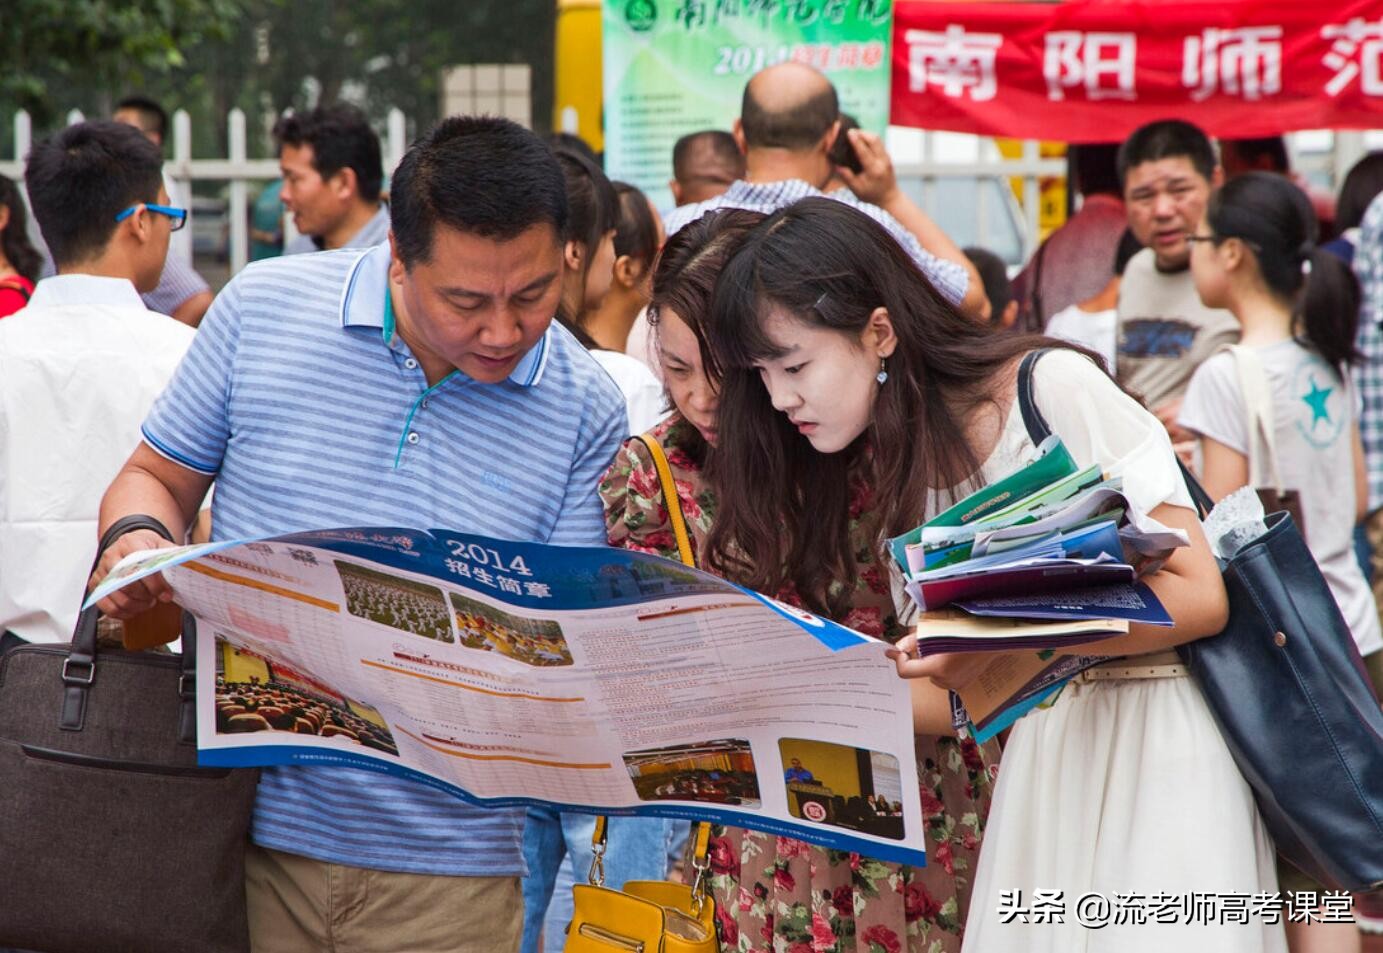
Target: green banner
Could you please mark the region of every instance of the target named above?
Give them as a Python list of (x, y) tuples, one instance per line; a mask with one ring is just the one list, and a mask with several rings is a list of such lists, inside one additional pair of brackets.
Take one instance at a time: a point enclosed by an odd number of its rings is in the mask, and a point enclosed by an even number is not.
[(672, 175), (672, 146), (681, 135), (706, 128), (729, 129), (739, 113), (744, 84), (755, 72), (788, 59), (820, 68), (836, 86), (843, 110), (855, 116), (863, 128), (882, 133), (889, 120), (892, 0), (603, 0), (603, 66), (606, 169), (611, 178), (637, 184), (662, 209), (672, 206), (667, 184)]

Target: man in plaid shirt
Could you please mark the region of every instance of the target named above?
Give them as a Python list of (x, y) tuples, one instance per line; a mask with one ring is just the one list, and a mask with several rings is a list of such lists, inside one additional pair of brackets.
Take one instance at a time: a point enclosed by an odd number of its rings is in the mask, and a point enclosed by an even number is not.
[[(1368, 514), (1365, 523), (1371, 554), (1373, 588), (1375, 596), (1383, 607), (1383, 195), (1379, 195), (1370, 205), (1362, 221), (1353, 266), (1361, 285), (1362, 299), (1356, 346), (1361, 355), (1353, 370), (1353, 378), (1361, 400), (1359, 426), (1364, 452), (1368, 491)], [(1361, 930), (1370, 933), (1383, 933), (1383, 892), (1356, 896), (1355, 918)]]

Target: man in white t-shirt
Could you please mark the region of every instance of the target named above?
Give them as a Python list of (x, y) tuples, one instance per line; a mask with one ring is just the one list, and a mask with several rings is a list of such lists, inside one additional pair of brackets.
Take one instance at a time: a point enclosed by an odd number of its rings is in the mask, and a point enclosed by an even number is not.
[(1181, 120), (1153, 122), (1136, 130), (1120, 148), (1118, 161), (1130, 231), (1147, 249), (1132, 258), (1121, 282), (1118, 305), (1117, 379), (1161, 419), (1176, 443), (1189, 437), (1175, 426), (1180, 401), (1197, 366), (1223, 345), (1238, 340), (1238, 325), (1229, 311), (1205, 308), (1196, 292), (1189, 268), (1190, 246), (1185, 237), (1197, 228), (1212, 191), (1223, 179), (1212, 144), (1200, 129)]
[(72, 125), (32, 148), (25, 177), (31, 207), (59, 272), (40, 281), (28, 306), (0, 323), (0, 476), (0, 649), (18, 642), (65, 642), (73, 631), (96, 549), (98, 508), (105, 489), (140, 441), (140, 426), (153, 401), (166, 384), (194, 336), (192, 328), (146, 308), (139, 296), (158, 285), (173, 230), (185, 220), (181, 210), (170, 206), (162, 183), (160, 151), (134, 128), (110, 121)]

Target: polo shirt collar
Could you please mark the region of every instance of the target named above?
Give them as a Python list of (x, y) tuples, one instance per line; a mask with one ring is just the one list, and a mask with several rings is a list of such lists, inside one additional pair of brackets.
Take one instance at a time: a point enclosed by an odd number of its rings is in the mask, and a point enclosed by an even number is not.
[(132, 282), (127, 279), (83, 274), (60, 274), (44, 278), (37, 284), (29, 302), (30, 307), (100, 306), (148, 310)]
[[(388, 289), (388, 273), (391, 257), (390, 244), (386, 241), (363, 251), (351, 270), (343, 291), (340, 306), (341, 327), (363, 327), (377, 329), (382, 335), (388, 330), (395, 341), (391, 320), (386, 321), (386, 297)], [(524, 355), (509, 376), (510, 381), (524, 387), (535, 386), (541, 381), (551, 349), (550, 338), (554, 330), (550, 327), (534, 347)]]

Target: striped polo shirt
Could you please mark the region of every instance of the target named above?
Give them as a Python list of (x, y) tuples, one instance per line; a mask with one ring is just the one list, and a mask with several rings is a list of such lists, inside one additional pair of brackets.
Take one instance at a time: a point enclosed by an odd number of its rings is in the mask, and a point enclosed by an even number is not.
[[(317, 528), (368, 525), (453, 529), (497, 537), (569, 545), (604, 545), (605, 537), (597, 483), (626, 434), (626, 411), (619, 390), (568, 331), (554, 324), (504, 383), (481, 384), (457, 372), (430, 388), (406, 344), (385, 323), (389, 245), (255, 262), (233, 279), (216, 299), (181, 366), (143, 424), (143, 439), (160, 454), (188, 468), (217, 478), (212, 524), (215, 539), (233, 539)], [(522, 810), (479, 808), (417, 782), (350, 768), (289, 766), (265, 769), (258, 792), (251, 837), (259, 845), (335, 863), (400, 872), (457, 875), (522, 874)]]
[(666, 215), (664, 221), (667, 236), (672, 236), (682, 228), (712, 211), (730, 208), (772, 214), (805, 198), (818, 197), (829, 198), (855, 208), (883, 226), (913, 259), (920, 270), (943, 296), (953, 304), (958, 304), (965, 298), (970, 276), (960, 264), (937, 257), (923, 248), (914, 235), (889, 213), (876, 205), (862, 201), (844, 188), (828, 194), (799, 178), (765, 183), (754, 183), (738, 179), (724, 193), (702, 202), (679, 207)]

